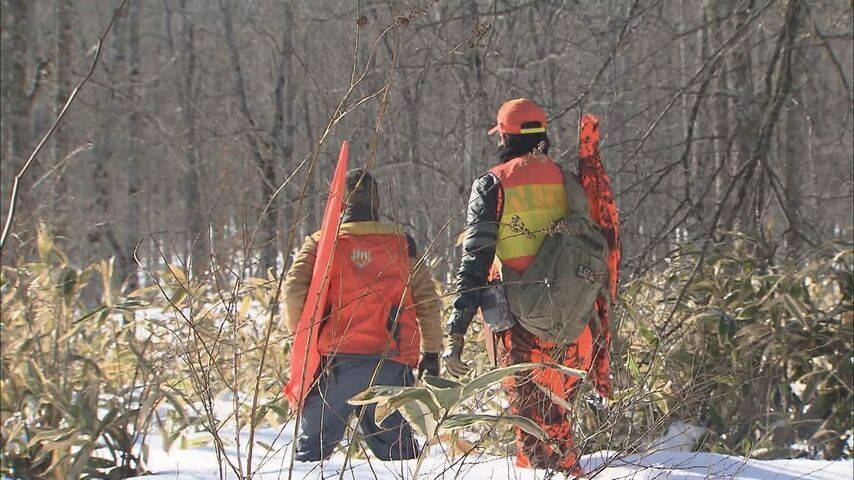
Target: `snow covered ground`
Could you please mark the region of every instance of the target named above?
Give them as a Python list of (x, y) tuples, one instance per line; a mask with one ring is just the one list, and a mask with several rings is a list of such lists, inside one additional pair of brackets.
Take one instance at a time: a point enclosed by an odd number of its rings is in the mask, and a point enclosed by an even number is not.
[[(582, 460), (583, 469), (595, 478), (605, 480), (630, 479), (702, 479), (706, 478), (772, 480), (816, 479), (831, 480), (854, 479), (854, 461), (782, 460), (764, 461), (714, 454), (660, 449), (650, 453), (638, 455), (619, 455), (615, 452), (606, 451), (585, 455)], [(252, 469), (258, 472), (254, 478), (261, 480), (282, 479), (378, 479), (383, 480), (412, 479), (417, 461), (393, 462), (382, 462), (371, 459), (354, 459), (346, 463), (344, 454), (338, 453), (324, 463), (307, 463), (295, 462), (291, 471), (291, 440), (293, 436), (293, 425), (289, 424), (283, 430), (263, 429), (257, 433)], [(433, 447), (418, 473), (417, 479), (513, 480), (558, 479), (563, 476), (549, 476), (547, 472), (514, 467), (512, 459), (474, 453), (449, 460), (438, 447)], [(154, 476), (139, 477), (140, 480), (193, 479), (219, 479), (219, 467), (213, 447), (208, 446), (165, 452), (159, 439), (156, 435), (151, 441), (148, 467)], [(236, 463), (236, 449), (232, 446), (229, 457)], [(238, 478), (235, 474), (229, 472), (227, 478)], [(245, 435), (240, 442), (246, 443)]]

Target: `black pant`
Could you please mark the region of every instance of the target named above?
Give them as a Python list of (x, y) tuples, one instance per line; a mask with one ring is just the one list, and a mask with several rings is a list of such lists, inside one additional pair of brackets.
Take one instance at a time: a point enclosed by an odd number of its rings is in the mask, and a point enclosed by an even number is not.
[[(307, 396), (303, 407), (297, 444), (296, 461), (318, 461), (330, 456), (343, 437), (351, 413), (361, 414), (357, 407), (348, 404), (347, 400), (369, 387), (373, 373), (380, 360), (376, 358), (338, 355), (324, 358), (324, 366), (317, 386)], [(418, 450), (412, 435), (412, 429), (399, 412), (395, 412), (378, 425), (374, 422), (375, 404), (365, 405), (360, 426), (362, 437), (377, 458), (384, 461), (389, 460), (411, 459), (417, 456)], [(373, 385), (390, 385), (409, 386), (414, 384), (414, 376), (409, 366), (385, 359), (380, 366)]]

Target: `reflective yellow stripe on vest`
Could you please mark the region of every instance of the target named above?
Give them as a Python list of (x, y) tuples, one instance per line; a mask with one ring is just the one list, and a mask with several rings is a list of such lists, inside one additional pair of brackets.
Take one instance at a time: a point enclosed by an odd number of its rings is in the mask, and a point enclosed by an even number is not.
[[(501, 223), (498, 233), (497, 255), (504, 261), (512, 258), (535, 256), (543, 242), (545, 237), (545, 233), (553, 221), (563, 218), (568, 210), (563, 184), (553, 185), (529, 184), (505, 189), (505, 205)], [(514, 222), (514, 217), (518, 217), (519, 222)]]

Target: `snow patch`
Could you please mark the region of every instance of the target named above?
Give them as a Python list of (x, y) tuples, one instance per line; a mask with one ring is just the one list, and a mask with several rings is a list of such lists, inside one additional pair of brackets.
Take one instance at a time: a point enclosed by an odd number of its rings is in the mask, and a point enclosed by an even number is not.
[[(582, 468), (589, 476), (603, 480), (650, 479), (691, 480), (708, 478), (762, 480), (789, 480), (800, 479), (833, 480), (854, 479), (854, 461), (781, 460), (761, 461), (747, 458), (681, 450), (693, 446), (704, 429), (683, 423), (671, 425), (654, 451), (632, 455), (606, 450), (581, 457)], [(394, 480), (426, 479), (505, 480), (539, 480), (562, 477), (551, 472), (516, 467), (513, 458), (499, 457), (474, 452), (452, 459), (447, 457), (441, 448), (432, 448), (419, 469), (416, 460), (383, 462), (372, 458), (346, 459), (344, 453), (337, 453), (324, 462), (292, 462), (294, 423), (289, 423), (281, 427), (261, 429), (257, 432), (252, 467), (257, 480), (284, 479), (300, 479), (319, 480), (328, 478)], [(152, 439), (148, 467), (154, 476), (137, 477), (139, 480), (206, 479), (220, 478), (220, 463), (212, 446), (198, 446), (190, 449), (165, 452), (159, 438), (155, 435)], [(231, 441), (226, 448), (230, 462), (237, 467), (236, 450)], [(236, 475), (226, 465), (224, 478), (237, 479)], [(241, 442), (244, 452), (247, 435), (243, 432)], [(222, 432), (225, 437), (234, 437), (235, 432)], [(246, 469), (245, 454), (240, 465)]]
[(667, 451), (688, 452), (692, 451), (706, 432), (706, 428), (691, 425), (683, 421), (677, 420), (669, 425), (665, 432), (657, 439), (651, 442), (647, 451), (649, 453), (660, 451)]

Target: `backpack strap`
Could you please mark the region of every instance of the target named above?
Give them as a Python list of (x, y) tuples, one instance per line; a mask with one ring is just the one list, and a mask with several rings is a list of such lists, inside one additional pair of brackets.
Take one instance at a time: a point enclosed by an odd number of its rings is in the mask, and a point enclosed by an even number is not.
[(562, 166), (561, 171), (563, 175), (565, 192), (567, 196), (568, 206), (568, 215), (580, 215), (587, 219), (592, 221), (589, 210), (589, 203), (584, 189), (577, 175), (567, 171)]
[[(581, 216), (593, 227), (598, 231), (601, 231), (601, 227), (593, 220), (590, 214), (589, 201), (586, 193), (578, 175), (572, 172), (567, 171), (562, 165), (561, 170), (564, 180), (564, 185), (568, 202), (568, 212), (567, 216)], [(606, 282), (602, 290), (602, 295), (609, 304), (613, 301), (610, 290), (607, 286), (609, 282)]]

